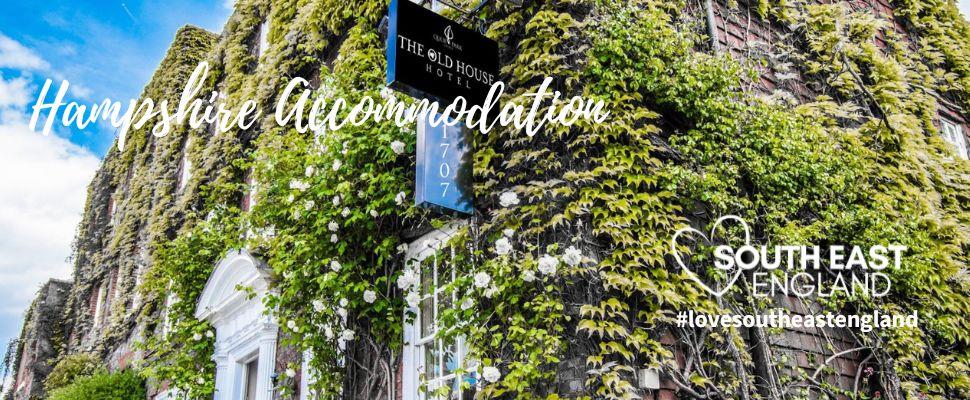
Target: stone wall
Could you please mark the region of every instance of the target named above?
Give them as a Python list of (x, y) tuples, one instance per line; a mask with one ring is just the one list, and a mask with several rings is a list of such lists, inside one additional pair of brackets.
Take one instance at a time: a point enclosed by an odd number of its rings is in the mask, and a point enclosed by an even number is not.
[(61, 318), (72, 284), (68, 281), (52, 279), (42, 286), (28, 311), (15, 356), (13, 388), (7, 393), (8, 399), (21, 400), (40, 398), (45, 397), (44, 381), (53, 366), (50, 360), (63, 348), (65, 326)]

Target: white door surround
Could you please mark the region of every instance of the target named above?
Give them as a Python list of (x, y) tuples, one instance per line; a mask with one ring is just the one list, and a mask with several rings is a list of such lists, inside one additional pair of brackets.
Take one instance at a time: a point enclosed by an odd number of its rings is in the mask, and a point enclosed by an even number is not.
[[(247, 371), (246, 364), (257, 359), (256, 398), (244, 400), (271, 400), (273, 396), (272, 376), (274, 372), (278, 326), (274, 316), (265, 314), (263, 299), (269, 288), (267, 268), (256, 260), (245, 250), (229, 252), (216, 267), (205, 286), (196, 308), (196, 318), (209, 321), (216, 329), (215, 354), (211, 357), (216, 364), (215, 400), (242, 400), (245, 396)], [(250, 299), (248, 291), (241, 290), (237, 287), (248, 287), (256, 295)]]

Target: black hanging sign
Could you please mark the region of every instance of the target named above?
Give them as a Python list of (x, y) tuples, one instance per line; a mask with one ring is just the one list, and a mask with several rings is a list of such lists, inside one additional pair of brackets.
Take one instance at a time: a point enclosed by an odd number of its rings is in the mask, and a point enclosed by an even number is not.
[(470, 105), (482, 105), (491, 86), (498, 77), (498, 46), (496, 42), (478, 33), (408, 0), (392, 0), (389, 9), (389, 20), (386, 50), (387, 64), (387, 85), (413, 97), (439, 101), (443, 108), (459, 96), (463, 96)]

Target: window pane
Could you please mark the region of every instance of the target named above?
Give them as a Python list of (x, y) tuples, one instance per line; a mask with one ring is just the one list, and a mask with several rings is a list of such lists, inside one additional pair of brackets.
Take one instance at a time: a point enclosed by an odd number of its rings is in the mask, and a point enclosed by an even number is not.
[(451, 374), (460, 367), (460, 354), (458, 351), (457, 344), (444, 339), (442, 340), (444, 351), (444, 369), (443, 375)]
[(420, 324), (421, 329), (420, 332), (421, 338), (424, 338), (434, 334), (435, 324), (433, 297), (428, 297), (420, 302), (421, 319)]
[(421, 287), (422, 289), (421, 291), (422, 295), (426, 295), (431, 294), (434, 288), (434, 267), (430, 263), (425, 265), (422, 269), (421, 278), (422, 283)]
[(435, 342), (431, 342), (423, 346), (424, 358), (425, 361), (424, 366), (425, 380), (430, 381), (435, 379), (441, 376), (440, 369), (438, 365), (438, 352), (436, 349)]
[(453, 303), (452, 298), (452, 294), (442, 291), (437, 294), (438, 301), (438, 305), (437, 309), (438, 317), (445, 310), (451, 307)]
[[(438, 282), (439, 288), (444, 286), (448, 284), (453, 281), (453, 274), (454, 270), (453, 265), (449, 257), (448, 261), (443, 261), (439, 269), (439, 273)], [(449, 256), (444, 256), (447, 258)]]
[(451, 379), (442, 382), (440, 391), (440, 395), (437, 399), (446, 400), (453, 400), (458, 399), (459, 388), (456, 385), (457, 380)]

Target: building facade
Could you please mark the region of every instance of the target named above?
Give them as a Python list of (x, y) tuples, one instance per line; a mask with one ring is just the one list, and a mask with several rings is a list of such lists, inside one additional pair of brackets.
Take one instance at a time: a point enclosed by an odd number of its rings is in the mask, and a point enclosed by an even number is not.
[[(309, 217), (291, 216), (292, 226), (264, 225), (246, 214), (260, 203), (281, 196), (279, 186), (256, 178), (258, 168), (243, 162), (280, 144), (265, 137), (292, 134), (277, 129), (270, 110), (253, 128), (221, 131), (211, 123), (196, 129), (181, 126), (161, 138), (142, 130), (130, 133), (124, 150), (112, 149), (92, 182), (78, 240), (73, 283), (49, 282), (36, 302), (52, 307), (31, 308), (18, 351), (13, 399), (37, 397), (47, 366), (63, 355), (84, 352), (98, 354), (112, 369), (145, 368), (168, 354), (145, 343), (190, 331), (175, 310), (183, 306), (200, 325), (186, 338), (212, 342), (199, 386), (210, 389), (216, 399), (316, 398), (314, 386), (331, 378), (327, 371), (314, 373), (319, 346), (293, 344), (305, 328), (286, 326), (299, 318), (280, 301), (294, 288), (287, 273), (301, 273), (313, 280), (341, 267), (326, 259), (309, 271), (286, 270), (293, 266), (272, 265), (281, 250), (259, 242), (302, 229), (344, 235), (369, 223), (356, 219), (336, 229), (302, 226)], [(343, 398), (427, 399), (434, 393), (449, 399), (469, 399), (487, 392), (492, 377), (466, 365), (471, 346), (463, 337), (442, 339), (439, 322), (462, 297), (445, 287), (468, 273), (470, 264), (452, 239), (485, 226), (506, 207), (488, 199), (478, 203), (473, 217), (391, 218), (370, 209), (402, 246), (384, 283), (399, 306), (408, 293), (390, 279), (416, 269), (422, 289), (413, 303), (392, 312), (403, 315), (399, 347), (368, 340), (360, 329), (368, 327), (334, 297), (321, 305), (350, 333), (329, 332), (331, 350), (342, 355), (345, 372), (336, 383)], [(277, 1), (241, 0), (220, 36), (192, 27), (183, 28), (142, 95), (175, 103), (199, 62), (208, 61), (213, 70), (199, 92), (220, 91), (213, 103), (238, 104), (240, 99), (253, 98), (269, 111), (291, 77), (305, 77), (315, 89), (354, 84), (341, 81), (341, 71), (351, 76), (357, 59), (382, 53), (380, 21), (387, 8), (384, 2)], [(851, 398), (848, 393), (911, 393), (880, 353), (852, 331), (837, 329), (745, 330), (714, 351), (690, 349), (711, 333), (703, 329), (686, 330), (667, 325), (650, 332), (668, 355), (663, 362), (633, 362), (621, 374), (630, 387), (618, 391), (646, 399), (724, 398), (707, 380), (735, 381), (734, 398)], [(847, 70), (829, 76), (807, 56), (830, 57), (804, 33), (811, 29), (784, 20), (781, 4), (766, 12), (758, 2), (684, 1), (677, 27), (706, 37), (687, 51), (731, 58), (759, 72), (738, 85), (746, 94), (792, 109), (825, 96), (842, 105), (869, 102), (866, 95), (881, 99), (883, 89), (851, 88), (856, 97), (841, 94)], [(594, 378), (622, 361), (590, 366), (590, 359), (609, 341), (593, 339), (571, 321), (564, 324), (570, 342), (551, 369), (555, 384), (541, 389), (566, 397), (608, 398)], [(505, 66), (520, 62), (521, 48), (536, 40), (550, 12), (594, 22), (597, 6), (502, 2), (483, 26), (500, 22), (521, 27), (502, 37), (500, 58)], [(869, 14), (878, 22), (871, 52), (918, 51), (921, 45), (911, 4), (882, 1), (840, 2), (851, 15)], [(917, 140), (945, 150), (955, 164), (970, 157), (967, 116), (958, 90), (919, 91), (935, 102), (932, 130), (925, 126)], [(180, 254), (166, 246), (228, 213), (242, 235), (216, 255)], [(666, 104), (650, 104), (661, 111), (655, 141), (666, 142), (677, 132), (695, 129), (692, 118)], [(578, 239), (560, 244), (578, 246), (590, 262), (602, 261), (596, 250), (620, 247), (582, 224), (570, 225)], [(211, 260), (208, 270), (182, 269), (201, 285), (181, 292), (177, 275), (152, 271), (172, 258)], [(589, 286), (577, 294), (564, 295), (563, 320), (582, 321), (585, 301), (604, 298), (607, 291)], [(162, 373), (148, 380), (152, 400), (198, 395)], [(877, 101), (870, 109), (836, 123), (857, 128), (862, 119), (904, 125)], [(812, 315), (825, 307), (816, 300), (779, 296), (772, 303), (795, 314)], [(51, 333), (31, 321), (52, 315), (62, 318), (63, 346), (49, 345)], [(718, 354), (717, 368), (734, 369), (730, 375), (703, 376), (707, 363), (700, 358)], [(471, 26), (479, 22), (436, 2), (427, 5)], [(714, 219), (699, 210), (680, 222), (704, 223)], [(947, 352), (966, 355), (966, 343), (957, 338)], [(528, 87), (531, 83), (505, 71), (511, 86)], [(343, 195), (330, 195), (322, 201), (349, 202)], [(298, 196), (306, 190), (291, 181), (288, 188)], [(510, 139), (509, 154), (521, 150), (519, 141)], [(960, 398), (968, 392), (952, 392), (937, 398)], [(672, 151), (664, 156), (675, 161), (687, 156)], [(792, 45), (812, 48), (804, 53), (792, 52)], [(966, 220), (954, 236), (967, 236)], [(318, 203), (307, 203), (304, 211), (308, 216)], [(394, 192), (381, 201), (393, 207)], [(488, 188), (495, 183), (483, 179), (475, 184)], [(645, 1), (630, 7), (658, 7)], [(483, 233), (480, 247), (492, 246)], [(527, 396), (509, 390), (505, 397)], [(368, 247), (364, 240), (349, 246)]]
[(8, 396), (25, 399), (43, 398), (45, 394), (44, 381), (53, 366), (48, 362), (55, 358), (57, 354), (63, 351), (65, 327), (61, 319), (71, 286), (71, 282), (51, 279), (41, 287), (37, 297), (31, 305), (24, 323), (24, 327), (17, 348), (17, 357), (12, 367), (16, 374), (13, 381), (15, 385), (8, 391)]

